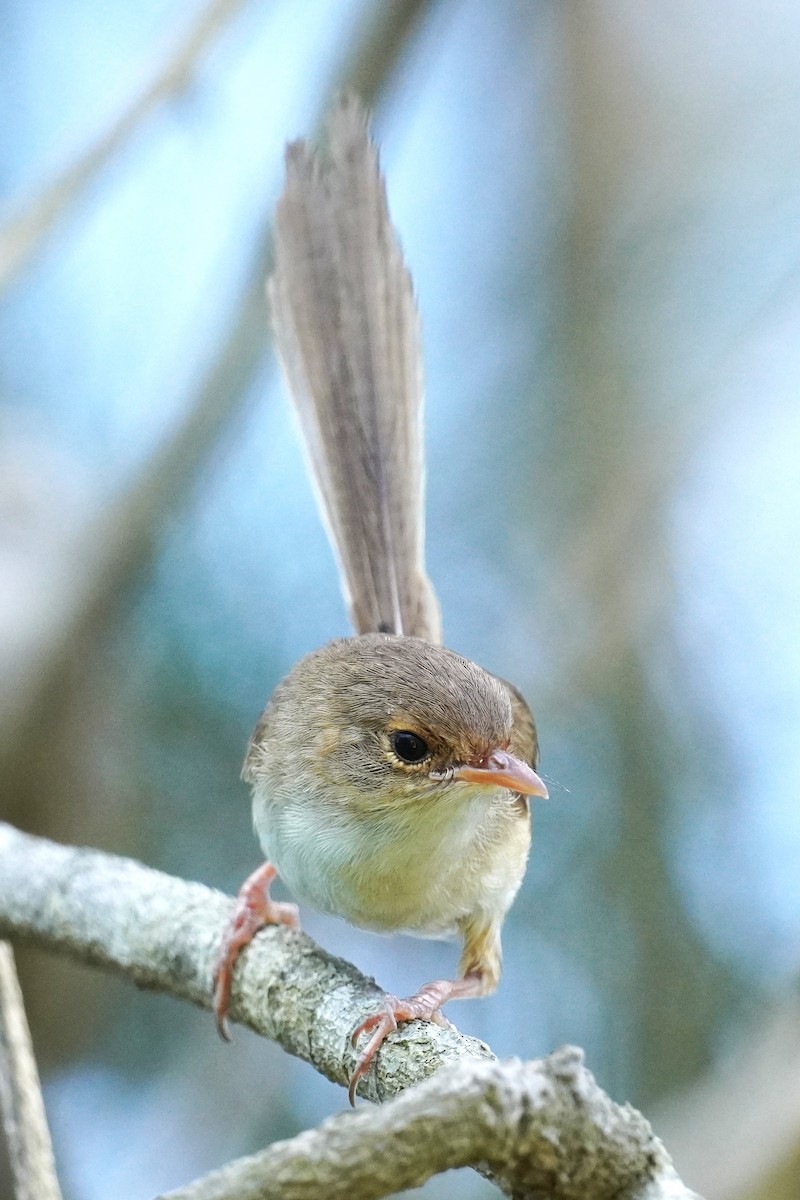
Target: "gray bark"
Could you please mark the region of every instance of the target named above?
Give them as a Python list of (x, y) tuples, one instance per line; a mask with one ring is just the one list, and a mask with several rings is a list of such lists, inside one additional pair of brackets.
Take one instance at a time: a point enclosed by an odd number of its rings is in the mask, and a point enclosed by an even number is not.
[(62, 1200), (56, 1174), (51, 1141), (26, 1017), (11, 947), (6, 942), (0, 942), (0, 1100), (16, 1200)]
[[(390, 1036), (359, 1092), (374, 1102), (394, 1099), (386, 1108), (347, 1113), (255, 1157), (233, 1164), (174, 1195), (182, 1199), (307, 1195), (312, 1182), (326, 1195), (357, 1198), (387, 1194), (454, 1165), (476, 1165), (514, 1197), (635, 1197), (644, 1200), (691, 1196), (676, 1177), (667, 1153), (637, 1110), (611, 1102), (583, 1065), (581, 1052), (567, 1047), (541, 1061), (497, 1063), (487, 1046), (450, 1028), (414, 1021)], [(212, 966), (233, 901), (214, 890), (167, 876), (135, 862), (88, 849), (59, 846), (0, 824), (0, 936), (28, 941), (122, 974), (142, 987), (162, 990), (206, 1008), (210, 1006)], [(355, 1061), (349, 1032), (383, 998), (380, 989), (348, 963), (327, 954), (305, 935), (283, 927), (264, 930), (241, 955), (234, 977), (231, 1018), (274, 1040), (334, 1081), (345, 1086)]]
[(641, 1115), (629, 1107), (616, 1106), (595, 1083), (576, 1048), (565, 1047), (539, 1062), (469, 1060), (442, 1068), (438, 1074), (381, 1107), (333, 1117), (318, 1128), (232, 1164), (162, 1198), (168, 1200), (305, 1200), (310, 1195), (324, 1195), (327, 1200), (373, 1200), (402, 1188), (417, 1187), (432, 1175), (450, 1168), (471, 1165), (493, 1178), (511, 1196), (605, 1200), (678, 1200), (690, 1196), (673, 1171), (668, 1156)]

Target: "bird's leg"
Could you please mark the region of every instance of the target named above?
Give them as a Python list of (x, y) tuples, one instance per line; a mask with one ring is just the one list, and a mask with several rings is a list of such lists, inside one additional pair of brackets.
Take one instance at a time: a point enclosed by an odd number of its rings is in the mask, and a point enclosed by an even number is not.
[(448, 1023), (440, 1011), (442, 1005), (451, 999), (482, 995), (485, 989), (483, 979), (475, 974), (455, 981), (437, 980), (424, 985), (416, 994), (404, 999), (391, 995), (384, 996), (384, 1009), (371, 1014), (360, 1023), (353, 1032), (351, 1039), (353, 1046), (362, 1033), (371, 1032), (371, 1037), (359, 1055), (350, 1078), (348, 1092), (351, 1105), (355, 1105), (355, 1098), (358, 1082), (367, 1073), (378, 1050), (388, 1035), (395, 1030), (400, 1022), (418, 1019), (433, 1021), (443, 1026)]
[(214, 989), (213, 1009), (219, 1034), (226, 1041), (231, 1041), (227, 1022), (233, 967), (238, 954), (252, 939), (261, 928), (273, 924), (284, 924), (294, 928), (300, 928), (297, 905), (272, 900), (269, 895), (269, 888), (278, 871), (271, 863), (266, 862), (245, 880), (238, 892), (236, 905), (221, 942), (213, 974)]
[(374, 1058), (387, 1036), (394, 1031), (401, 1022), (417, 1019), (428, 1020), (444, 1026), (448, 1024), (440, 1009), (450, 999), (478, 997), (495, 990), (500, 975), (501, 959), (499, 932), (496, 926), (481, 922), (464, 922), (462, 929), (465, 939), (460, 966), (461, 977), (456, 980), (437, 980), (426, 984), (411, 997), (400, 999), (392, 995), (385, 995), (383, 1009), (369, 1015), (354, 1030), (350, 1040), (354, 1046), (363, 1032), (372, 1034), (363, 1050), (359, 1054), (349, 1082), (348, 1093), (351, 1105), (355, 1104), (356, 1089), (361, 1078), (368, 1072)]

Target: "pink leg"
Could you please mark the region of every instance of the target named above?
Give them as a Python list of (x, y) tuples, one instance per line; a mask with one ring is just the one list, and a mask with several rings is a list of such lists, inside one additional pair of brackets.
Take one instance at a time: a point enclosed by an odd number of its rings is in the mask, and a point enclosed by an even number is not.
[(487, 990), (487, 984), (481, 972), (476, 970), (456, 981), (438, 980), (424, 985), (416, 994), (404, 1000), (391, 995), (386, 995), (384, 1009), (370, 1015), (357, 1026), (350, 1039), (354, 1046), (361, 1033), (375, 1031), (359, 1055), (349, 1082), (348, 1093), (351, 1105), (355, 1105), (356, 1089), (361, 1078), (366, 1075), (378, 1050), (388, 1035), (397, 1028), (398, 1023), (415, 1019), (430, 1020), (442, 1025), (448, 1024), (440, 1011), (442, 1005), (451, 999), (472, 997), (484, 994)]
[(238, 892), (236, 905), (222, 940), (213, 974), (214, 988), (213, 1009), (219, 1034), (226, 1042), (231, 1040), (227, 1020), (234, 963), (239, 953), (262, 927), (273, 924), (283, 924), (296, 928), (300, 927), (297, 905), (272, 900), (269, 895), (269, 888), (278, 871), (271, 863), (266, 862), (245, 880)]

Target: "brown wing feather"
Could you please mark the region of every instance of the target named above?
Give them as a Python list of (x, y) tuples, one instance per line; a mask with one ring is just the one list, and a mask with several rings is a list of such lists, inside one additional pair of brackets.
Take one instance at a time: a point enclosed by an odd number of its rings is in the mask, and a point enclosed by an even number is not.
[(424, 568), (423, 472), (421, 446), (422, 379), (418, 319), (411, 281), (390, 219), (376, 149), (369, 137), (365, 111), (353, 97), (340, 102), (329, 120), (329, 155), (323, 163), (303, 140), (287, 146), (286, 181), (276, 213), (276, 267), (269, 289), (277, 348), (302, 430), (322, 512), (340, 567), (343, 588), (356, 632), (386, 631), (440, 641), (439, 607)]

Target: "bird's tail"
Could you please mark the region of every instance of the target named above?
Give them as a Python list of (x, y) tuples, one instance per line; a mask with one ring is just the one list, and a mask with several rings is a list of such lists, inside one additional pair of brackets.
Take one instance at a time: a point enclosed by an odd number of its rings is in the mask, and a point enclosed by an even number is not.
[(422, 376), (418, 318), (412, 285), (390, 217), (376, 149), (369, 137), (366, 112), (355, 98), (347, 97), (338, 104), (328, 121), (329, 150), (324, 162), (304, 140), (290, 143), (286, 152), (286, 179), (275, 219), (275, 271), (268, 285), (276, 345), (302, 432), (320, 507), (340, 568), (343, 589), (357, 633), (383, 631), (440, 641), (439, 604), (424, 568), (424, 474), (421, 443)]

